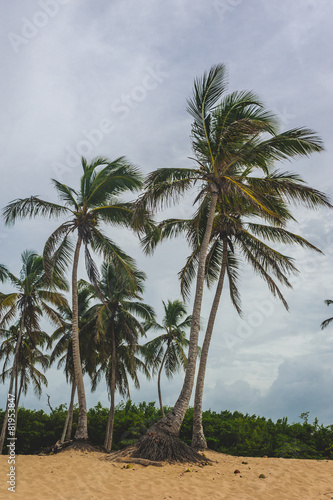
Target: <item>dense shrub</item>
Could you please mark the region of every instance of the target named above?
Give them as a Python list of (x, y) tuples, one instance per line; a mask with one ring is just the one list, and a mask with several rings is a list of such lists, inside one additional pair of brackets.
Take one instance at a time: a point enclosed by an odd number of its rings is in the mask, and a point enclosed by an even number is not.
[[(249, 456), (264, 456), (292, 458), (333, 458), (333, 425), (326, 427), (319, 425), (316, 418), (313, 424), (308, 424), (308, 413), (302, 414), (303, 423), (296, 423), (288, 424), (287, 418), (280, 419), (275, 424), (271, 419), (235, 412), (223, 411), (219, 413), (210, 410), (203, 413), (203, 424), (206, 437), (209, 448), (221, 452), (234, 455)], [(31, 454), (36, 453), (45, 447), (51, 446), (60, 438), (66, 415), (66, 405), (61, 405), (49, 414), (41, 410), (29, 410), (21, 407), (18, 411), (18, 419), (16, 452), (20, 454)], [(155, 403), (144, 403), (135, 404), (128, 401), (117, 405), (115, 413), (114, 436), (113, 449), (119, 449), (136, 441), (156, 421), (162, 417), (160, 411), (155, 407)], [(99, 403), (88, 411), (88, 425), (90, 441), (97, 445), (103, 445), (105, 430), (109, 411)], [(183, 423), (180, 436), (182, 440), (189, 444), (191, 443), (193, 412), (191, 407), (187, 412)], [(78, 416), (78, 409), (74, 409), (73, 433), (74, 433)], [(0, 425), (2, 424), (4, 412), (0, 410)]]

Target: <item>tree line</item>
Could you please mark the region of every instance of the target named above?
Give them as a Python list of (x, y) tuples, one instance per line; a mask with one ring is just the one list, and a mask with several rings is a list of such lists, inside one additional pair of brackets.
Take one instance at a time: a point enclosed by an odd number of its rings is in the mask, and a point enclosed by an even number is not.
[[(186, 368), (183, 386), (174, 407), (164, 416), (161, 397), (162, 418), (153, 424), (141, 442), (138, 452), (144, 458), (155, 458), (151, 445), (160, 439), (173, 456), (182, 453), (177, 441), (194, 386), (198, 351), (198, 338), (204, 287), (215, 287), (215, 293), (201, 351), (195, 391), (192, 442), (193, 449), (207, 448), (202, 419), (202, 401), (205, 375), (213, 330), (222, 292), (227, 283), (231, 300), (237, 311), (241, 315), (241, 299), (238, 287), (241, 263), (245, 261), (266, 283), (270, 292), (288, 306), (280, 287), (291, 287), (289, 276), (298, 272), (294, 260), (276, 249), (272, 244), (297, 245), (315, 251), (321, 251), (303, 237), (287, 230), (288, 221), (295, 219), (291, 209), (296, 205), (311, 209), (333, 207), (325, 194), (307, 185), (299, 174), (279, 169), (277, 164), (295, 157), (306, 157), (324, 150), (322, 141), (312, 130), (302, 127), (280, 132), (278, 118), (268, 110), (255, 92), (237, 91), (227, 94), (227, 73), (225, 65), (219, 63), (194, 81), (193, 93), (187, 102), (187, 109), (193, 120), (191, 131), (193, 166), (181, 168), (160, 168), (144, 178), (139, 170), (122, 157), (112, 160), (99, 157), (90, 163), (82, 157), (82, 173), (78, 187), (74, 188), (52, 179), (60, 203), (53, 203), (34, 196), (12, 201), (2, 210), (5, 223), (10, 226), (20, 219), (41, 216), (61, 219), (61, 223), (46, 241), (42, 256), (29, 252), (24, 254), (21, 276), (15, 277), (4, 264), (0, 268), (0, 280), (10, 282), (20, 291), (0, 296), (0, 328), (5, 340), (0, 354), (4, 357), (3, 381), (9, 376), (9, 393), (15, 392), (18, 402), (27, 385), (21, 375), (23, 349), (29, 349), (27, 372), (37, 387), (38, 374), (33, 370), (43, 344), (59, 340), (52, 357), (62, 356), (67, 378), (78, 398), (78, 421), (73, 439), (80, 441), (88, 440), (87, 409), (83, 373), (91, 375), (93, 390), (103, 375), (106, 379), (111, 401), (104, 445), (107, 450), (111, 449), (115, 415), (114, 394), (116, 389), (123, 395), (128, 395), (128, 376), (139, 386), (138, 369), (149, 376), (165, 368), (168, 376), (179, 366)], [(193, 296), (193, 312), (183, 325), (189, 328), (189, 340), (176, 328), (158, 324), (153, 309), (142, 301), (145, 274), (137, 268), (135, 261), (108, 236), (106, 230), (112, 226), (130, 229), (140, 237), (144, 253), (152, 253), (158, 244), (169, 238), (185, 236), (191, 252), (179, 274), (183, 301)], [(194, 187), (198, 190), (193, 202), (195, 209), (192, 218), (155, 221), (158, 210), (181, 200)], [(138, 340), (148, 329), (161, 327), (166, 331), (164, 339), (142, 346)], [(50, 341), (38, 324), (43, 314), (58, 326)], [(78, 262), (83, 251), (88, 281), (78, 280)], [(71, 269), (71, 307), (65, 300), (63, 292), (69, 288), (66, 278), (67, 268)], [(124, 202), (120, 197), (128, 192), (140, 194), (133, 202)], [(91, 307), (79, 303), (80, 294), (94, 301)], [(93, 253), (104, 258), (101, 270), (95, 264)], [(7, 416), (6, 409), (0, 444), (2, 449)], [(70, 411), (64, 432), (68, 434)]]
[[(259, 416), (227, 411), (216, 412), (208, 410), (203, 412), (203, 425), (209, 449), (223, 453), (239, 456), (275, 457), (313, 459), (333, 459), (333, 425), (327, 426), (319, 425), (317, 418), (312, 424), (308, 422), (308, 412), (301, 414), (302, 423), (288, 423), (287, 417), (274, 421)], [(19, 424), (17, 432), (17, 452), (21, 454), (52, 453), (51, 449), (60, 436), (68, 413), (65, 405), (60, 405), (48, 414), (41, 410), (30, 410), (20, 407), (18, 414)], [(131, 400), (119, 403), (115, 408), (113, 448), (119, 450), (137, 441), (162, 416), (160, 408), (156, 408), (155, 402), (134, 404)], [(88, 426), (91, 444), (103, 447), (109, 411), (99, 403), (94, 407), (89, 409), (87, 413)], [(194, 408), (189, 408), (185, 415), (179, 437), (186, 443), (191, 444)], [(77, 428), (78, 408), (75, 404), (73, 428)], [(0, 412), (0, 424), (5, 413)], [(166, 414), (172, 408), (165, 407)]]

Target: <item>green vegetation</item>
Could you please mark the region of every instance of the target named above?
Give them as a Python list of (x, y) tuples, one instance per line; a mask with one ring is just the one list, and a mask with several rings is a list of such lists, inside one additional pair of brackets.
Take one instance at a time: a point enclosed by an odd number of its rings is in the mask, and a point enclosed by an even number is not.
[[(210, 410), (203, 412), (203, 423), (206, 440), (210, 449), (223, 453), (240, 456), (259, 456), (311, 459), (333, 459), (333, 425), (327, 426), (319, 425), (316, 418), (312, 424), (308, 423), (307, 414), (302, 414), (303, 423), (288, 423), (287, 418), (280, 419), (275, 423), (270, 419), (238, 412), (223, 411), (219, 413)], [(67, 412), (66, 405), (61, 405), (48, 415), (42, 410), (30, 410), (20, 407), (18, 413), (17, 442), (17, 454), (32, 454), (37, 453), (43, 448), (51, 446), (60, 438), (66, 417)], [(161, 411), (155, 407), (155, 403), (144, 403), (135, 404), (130, 401), (118, 404), (115, 409), (113, 445), (115, 451), (133, 443), (143, 435), (152, 424), (161, 418)], [(90, 439), (93, 444), (103, 446), (109, 411), (99, 403), (87, 412)], [(190, 445), (192, 435), (193, 407), (186, 412), (181, 431), (180, 436), (183, 441)], [(74, 421), (73, 426), (75, 431), (78, 419), (78, 407), (74, 411)], [(0, 425), (4, 416), (4, 411), (0, 411)], [(171, 410), (165, 407), (165, 411)]]

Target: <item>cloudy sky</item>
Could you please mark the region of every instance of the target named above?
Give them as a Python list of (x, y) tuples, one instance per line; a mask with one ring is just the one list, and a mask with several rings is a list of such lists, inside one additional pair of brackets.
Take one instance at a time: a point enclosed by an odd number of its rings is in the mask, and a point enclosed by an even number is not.
[[(79, 159), (82, 154), (90, 159), (98, 155), (114, 158), (123, 154), (146, 174), (159, 167), (191, 167), (190, 127), (192, 118), (186, 113), (186, 98), (191, 94), (194, 77), (199, 76), (213, 64), (223, 62), (228, 66), (230, 91), (247, 89), (256, 91), (270, 109), (279, 114), (283, 130), (304, 125), (317, 131), (324, 140), (326, 151), (309, 159), (296, 161), (279, 167), (300, 173), (311, 186), (332, 195), (332, 127), (333, 73), (331, 53), (333, 3), (329, 0), (205, 0), (94, 0), (18, 0), (2, 4), (1, 154), (0, 207), (14, 199), (34, 194), (56, 202), (50, 179), (54, 178), (75, 187), (81, 174)], [(295, 211), (298, 221), (289, 227), (321, 248), (324, 256), (288, 247), (284, 252), (296, 258), (300, 274), (293, 281), (294, 289), (284, 291), (290, 306), (290, 313), (270, 295), (267, 289), (244, 265), (240, 286), (243, 302), (243, 319), (238, 318), (225, 292), (218, 315), (209, 360), (203, 407), (218, 411), (226, 409), (258, 414), (275, 419), (284, 416), (295, 421), (302, 412), (310, 411), (310, 420), (316, 417), (326, 425), (333, 423), (333, 329), (320, 330), (320, 322), (333, 313), (323, 302), (332, 297), (333, 215), (327, 209), (313, 212), (300, 208)], [(144, 300), (154, 306), (160, 318), (162, 311), (161, 301), (180, 297), (177, 275), (189, 251), (183, 240), (169, 242), (160, 247), (152, 258), (144, 257), (136, 240), (131, 234), (109, 228), (107, 233), (133, 256), (148, 276)], [(57, 222), (38, 219), (21, 221), (9, 229), (0, 221), (0, 262), (19, 273), (21, 252), (28, 248), (40, 251)], [(48, 390), (53, 406), (67, 402), (70, 394), (62, 373), (50, 370)], [(141, 391), (132, 390), (133, 401), (156, 401), (156, 380), (148, 382), (141, 378)], [(163, 383), (164, 403), (171, 405), (176, 401), (182, 382), (182, 373), (174, 379)], [(106, 388), (102, 385), (91, 395), (87, 381), (88, 405), (108, 404)], [(23, 403), (26, 407), (47, 409), (45, 391), (39, 401), (31, 389)], [(168, 215), (189, 216), (193, 210), (190, 199), (168, 210)], [(205, 293), (201, 323), (207, 322), (212, 294)], [(5, 403), (6, 387), (0, 387), (1, 407)]]

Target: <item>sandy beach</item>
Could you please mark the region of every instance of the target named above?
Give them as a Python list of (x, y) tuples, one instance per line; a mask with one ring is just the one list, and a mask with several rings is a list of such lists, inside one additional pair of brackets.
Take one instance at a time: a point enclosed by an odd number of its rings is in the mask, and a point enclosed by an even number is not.
[[(177, 464), (173, 465), (167, 464), (160, 467), (133, 464), (127, 468), (127, 464), (110, 462), (105, 454), (68, 450), (59, 454), (48, 456), (16, 456), (16, 499), (52, 499), (81, 500), (108, 499), (127, 500), (131, 499), (154, 500), (222, 499), (231, 500), (325, 500), (333, 498), (333, 461), (302, 460), (277, 458), (257, 458), (235, 457), (213, 452), (205, 454), (213, 461), (212, 465), (202, 467), (195, 465)], [(6, 475), (9, 471), (8, 456), (1, 456), (1, 475), (0, 498), (10, 498), (13, 493), (7, 490)], [(262, 473), (265, 477), (259, 478)]]

